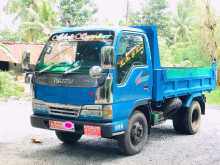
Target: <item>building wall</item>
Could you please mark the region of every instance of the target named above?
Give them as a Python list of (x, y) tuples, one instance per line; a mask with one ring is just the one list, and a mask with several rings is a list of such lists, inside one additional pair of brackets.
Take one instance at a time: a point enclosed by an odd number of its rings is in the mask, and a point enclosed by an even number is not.
[[(31, 65), (35, 65), (39, 57), (43, 47), (43, 44), (34, 44), (24, 43), (6, 42), (0, 42), (2, 44), (3, 44), (9, 49), (10, 53), (11, 54), (6, 54), (4, 51), (0, 50), (0, 69), (3, 70), (12, 70), (20, 72), (21, 70), (21, 66), (22, 56), (24, 52), (25, 51), (29, 51), (31, 56), (30, 57), (30, 61)], [(9, 68), (7, 67), (8, 65), (9, 67)]]

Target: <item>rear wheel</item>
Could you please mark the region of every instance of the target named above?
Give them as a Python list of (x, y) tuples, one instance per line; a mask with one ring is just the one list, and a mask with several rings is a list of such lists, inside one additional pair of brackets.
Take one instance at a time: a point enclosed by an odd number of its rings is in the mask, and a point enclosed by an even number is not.
[(191, 107), (187, 109), (182, 109), (174, 116), (173, 121), (173, 125), (175, 130), (180, 133), (189, 134), (193, 134), (197, 133), (200, 127), (201, 123), (201, 107), (198, 101), (193, 101)]
[(69, 144), (73, 144), (75, 143), (81, 138), (82, 134), (79, 134), (67, 132), (59, 131), (55, 131), (57, 138), (64, 143)]
[(128, 155), (133, 155), (141, 151), (143, 148), (145, 144), (148, 139), (148, 125), (147, 120), (145, 116), (142, 112), (136, 110), (129, 120), (129, 123), (128, 128), (124, 135), (121, 135), (118, 139), (120, 149), (123, 154)]

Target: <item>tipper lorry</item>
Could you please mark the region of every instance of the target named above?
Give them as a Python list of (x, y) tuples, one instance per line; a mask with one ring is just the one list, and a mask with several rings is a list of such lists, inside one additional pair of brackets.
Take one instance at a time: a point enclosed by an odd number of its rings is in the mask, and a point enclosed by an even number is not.
[(162, 67), (160, 63), (160, 59), (156, 26), (136, 26), (134, 27), (81, 27), (65, 28), (52, 34), (49, 38), (43, 49), (32, 75), (31, 81), (33, 100), (33, 114), (31, 117), (31, 126), (55, 131), (57, 138), (64, 143), (72, 144), (78, 141), (82, 135), (98, 138), (111, 138), (117, 140), (122, 153), (128, 155), (132, 155), (140, 152), (148, 141), (151, 127), (161, 123), (166, 120), (171, 119), (173, 122), (173, 127), (177, 133), (188, 134), (192, 135), (198, 132), (201, 124), (201, 115), (205, 113), (205, 107), (206, 99), (203, 93), (215, 90), (216, 82), (216, 63), (214, 59), (210, 67)]

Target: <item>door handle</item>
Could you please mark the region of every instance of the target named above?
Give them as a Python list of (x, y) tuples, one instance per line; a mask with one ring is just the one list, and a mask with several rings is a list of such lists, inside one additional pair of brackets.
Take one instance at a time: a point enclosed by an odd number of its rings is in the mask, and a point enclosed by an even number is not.
[(148, 90), (148, 85), (144, 85), (144, 90)]

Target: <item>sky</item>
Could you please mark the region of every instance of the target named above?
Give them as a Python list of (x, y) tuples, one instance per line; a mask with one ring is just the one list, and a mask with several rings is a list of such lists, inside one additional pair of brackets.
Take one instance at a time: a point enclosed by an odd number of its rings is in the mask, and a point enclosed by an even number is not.
[[(117, 24), (120, 19), (125, 19), (126, 12), (127, 0), (94, 0), (98, 9), (98, 14), (97, 12), (96, 16), (100, 22), (101, 22), (108, 19), (110, 20), (114, 20), (112, 21)], [(132, 11), (140, 9), (142, 4), (144, 0), (129, 0), (130, 4), (130, 7)], [(218, 15), (220, 16), (220, 0), (211, 0), (211, 2), (212, 6), (217, 14)], [(177, 2), (179, 0), (168, 0), (170, 10), (174, 12), (176, 8)]]
[[(95, 3), (98, 10), (98, 11), (95, 16), (96, 20), (97, 20), (97, 24), (101, 24), (107, 20), (109, 20), (114, 23), (112, 24), (117, 24), (121, 19), (125, 19), (126, 12), (127, 0), (93, 0), (94, 4)], [(9, 0), (0, 0), (0, 30), (5, 29), (3, 28), (8, 27), (13, 30), (13, 29), (16, 30), (16, 23), (14, 23), (12, 17), (10, 16), (5, 16), (3, 12), (3, 7), (7, 2)], [(143, 0), (129, 0), (130, 4), (130, 8), (132, 11), (140, 9), (142, 5)], [(219, 16), (220, 16), (220, 8), (219, 10), (220, 4), (220, 0), (211, 0), (213, 8), (214, 8)], [(169, 0), (169, 6), (172, 12), (173, 11), (174, 11), (176, 6), (176, 2), (179, 0)]]
[[(106, 20), (110, 20), (114, 22), (113, 23), (117, 24), (119, 20), (124, 19), (125, 19), (127, 7), (127, 0), (94, 0), (95, 3), (98, 9), (96, 16), (98, 19), (98, 23), (102, 22)], [(144, 0), (129, 0), (129, 9), (133, 11), (136, 11), (141, 8), (142, 4), (143, 4)], [(175, 9), (176, 4), (176, 0), (169, 0), (169, 5), (171, 9)]]
[[(98, 11), (95, 17), (97, 18), (98, 23), (101, 23), (107, 20), (110, 20), (116, 24), (122, 19), (125, 18), (127, 6), (127, 0), (95, 0), (96, 7), (98, 8)], [(130, 4), (130, 8), (133, 10), (141, 8), (141, 4), (142, 0), (129, 0)]]

